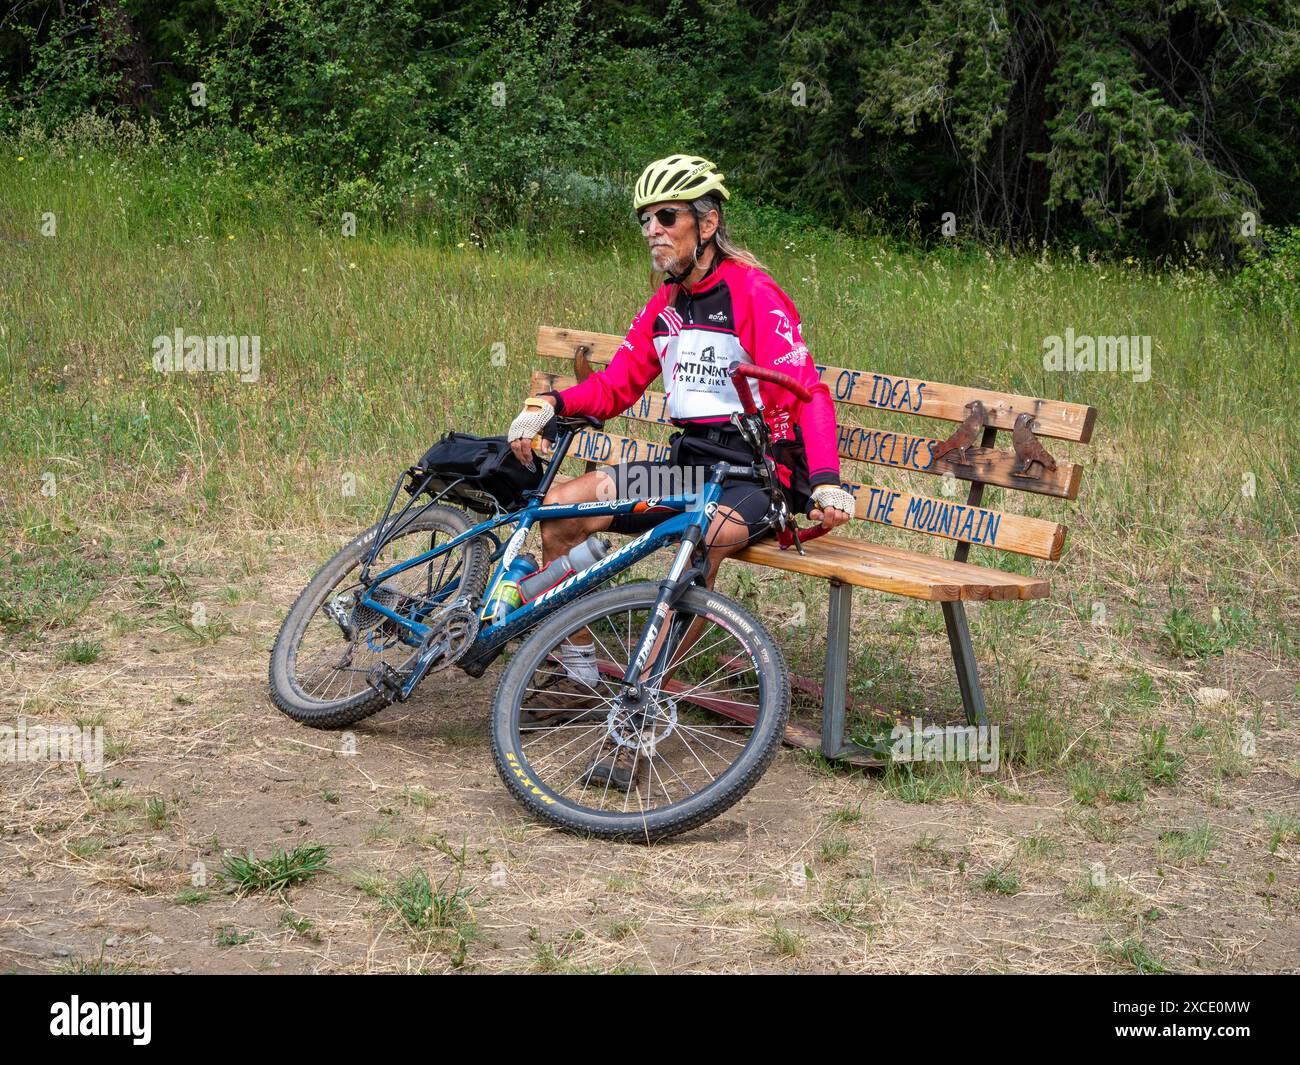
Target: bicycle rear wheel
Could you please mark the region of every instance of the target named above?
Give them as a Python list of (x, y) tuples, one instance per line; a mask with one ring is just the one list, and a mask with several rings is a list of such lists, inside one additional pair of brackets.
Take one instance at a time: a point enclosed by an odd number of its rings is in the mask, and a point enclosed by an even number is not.
[[(666, 667), (647, 678), (640, 708), (629, 708), (620, 701), (621, 680), (656, 603), (658, 584), (644, 582), (604, 589), (558, 610), (518, 648), (502, 676), (493, 705), (492, 740), (498, 770), (515, 798), (536, 815), (570, 832), (619, 840), (653, 842), (701, 825), (733, 805), (753, 787), (778, 750), (789, 715), (789, 676), (782, 655), (761, 623), (742, 607), (716, 592), (691, 587), (675, 603), (664, 642)], [(594, 684), (572, 678), (558, 660), (559, 645), (584, 628), (591, 630), (601, 668)]]
[[(322, 729), (344, 729), (389, 704), (389, 697), (369, 686), (368, 675), (383, 662), (393, 667), (410, 658), (414, 648), (404, 640), (405, 631), (373, 608), (357, 605), (357, 596), (364, 590), (357, 579), (373, 545), (377, 527), (355, 538), (322, 567), (289, 611), (270, 655), (269, 676), (272, 699), (281, 711), (299, 723)], [(475, 537), (456, 549), (404, 571), (370, 592), (375, 600), (406, 617), (422, 617), (461, 597), (478, 598), (486, 581), (489, 550), (482, 537)], [(432, 550), (472, 528), (469, 517), (459, 510), (436, 504), (404, 519), (376, 557), (372, 569), (375, 573)]]

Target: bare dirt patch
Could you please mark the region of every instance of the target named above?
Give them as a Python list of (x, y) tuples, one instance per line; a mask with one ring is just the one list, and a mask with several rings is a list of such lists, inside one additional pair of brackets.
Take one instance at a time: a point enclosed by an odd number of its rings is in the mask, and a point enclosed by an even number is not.
[[(381, 712), (345, 735), (301, 728), (276, 713), (265, 691), (266, 654), (285, 610), (312, 564), (281, 560), (273, 599), (222, 607), (229, 632), (202, 642), (182, 627), (155, 624), (104, 638), (106, 653), (92, 666), (61, 662), (47, 645), (5, 651), (4, 720), (103, 721), (110, 755), (102, 775), (48, 762), (5, 766), (0, 807), (0, 969), (25, 973), (93, 969), (175, 972), (645, 971), (649, 972), (928, 971), (1294, 971), (1300, 968), (1300, 842), (1276, 826), (1300, 809), (1300, 741), (1282, 713), (1258, 721), (1266, 754), (1222, 775), (1191, 772), (1168, 786), (1148, 785), (1134, 801), (1080, 801), (1077, 778), (1008, 766), (992, 777), (972, 772), (959, 798), (906, 803), (880, 774), (831, 770), (787, 749), (749, 797), (715, 822), (655, 849), (607, 844), (562, 835), (529, 820), (501, 787), (492, 765), (485, 722), (497, 671), (476, 682), (453, 670), (432, 677), (410, 703)], [(224, 852), (267, 854), (301, 843), (329, 845), (329, 870), (279, 894), (237, 892), (220, 876)], [(421, 869), (434, 889), (464, 900), (453, 921), (412, 925), (393, 900)], [(1218, 667), (1287, 694), (1297, 678), (1264, 664)], [(136, 610), (127, 588), (114, 587), (95, 604), (99, 617)], [(228, 583), (211, 575), (193, 586), (214, 603)], [(210, 573), (233, 568), (213, 554)]]

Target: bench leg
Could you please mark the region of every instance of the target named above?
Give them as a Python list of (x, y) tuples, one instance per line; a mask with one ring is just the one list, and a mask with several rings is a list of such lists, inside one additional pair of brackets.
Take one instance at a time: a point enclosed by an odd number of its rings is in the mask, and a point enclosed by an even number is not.
[(835, 758), (842, 753), (844, 746), (845, 716), (847, 696), (847, 680), (852, 598), (852, 586), (832, 578), (829, 593), (826, 662), (823, 691), (822, 730), (822, 754), (828, 758)]
[(987, 725), (987, 718), (985, 704), (963, 603), (946, 601), (941, 604), (968, 725)]

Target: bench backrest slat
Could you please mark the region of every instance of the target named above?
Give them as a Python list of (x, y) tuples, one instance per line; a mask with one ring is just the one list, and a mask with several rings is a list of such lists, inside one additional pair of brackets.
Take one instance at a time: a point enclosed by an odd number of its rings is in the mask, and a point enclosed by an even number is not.
[[(1060, 557), (1067, 527), (1051, 521), (984, 508), (885, 487), (849, 481), (844, 483), (856, 500), (856, 518), (981, 546), (1011, 551), (1052, 561)], [(567, 457), (607, 465), (638, 461), (663, 461), (669, 457), (666, 443), (584, 429), (571, 446)]]
[[(817, 364), (820, 375), (837, 402), (958, 422), (966, 418), (965, 404), (977, 399), (985, 405), (987, 424), (1010, 432), (1018, 413), (1034, 413), (1036, 435), (1084, 443), (1091, 440), (1097, 410), (1091, 406), (1043, 399), (923, 380)], [(607, 364), (624, 339), (615, 335), (542, 326), (538, 336), (538, 354), (572, 361), (576, 346), (586, 346), (594, 369)]]
[[(1001, 487), (1070, 499), (1076, 499), (1083, 471), (1081, 465), (1059, 459), (1055, 471), (1035, 467), (1031, 476), (1013, 474), (1017, 460), (1014, 452), (975, 446), (970, 451), (970, 466), (964, 466), (948, 456), (930, 464), (931, 455), (938, 447), (940, 440), (871, 428), (839, 420), (839, 454), (841, 458), (933, 475), (950, 473), (963, 480), (975, 480)], [(639, 401), (620, 416), (628, 419), (661, 425), (672, 426), (666, 410), (667, 395), (655, 390), (647, 390)], [(576, 384), (576, 378), (541, 369), (532, 374), (531, 384), (533, 393), (566, 389)]]
[[(984, 440), (970, 448), (970, 464), (960, 464), (951, 456), (930, 464), (930, 456), (947, 432), (931, 437), (870, 428), (840, 417), (840, 458), (915, 472), (952, 475), (973, 482), (970, 501), (935, 498), (873, 484), (844, 481), (856, 500), (856, 518), (978, 546), (997, 548), (1048, 560), (1059, 559), (1067, 529), (1058, 522), (994, 510), (977, 505), (984, 484), (1070, 499), (1077, 498), (1083, 467), (1056, 456), (1057, 469), (1051, 472), (1036, 465), (1030, 477), (1012, 472), (1019, 461), (1013, 451), (989, 446), (996, 430), (1011, 431), (1017, 414), (1033, 413), (1035, 435), (1087, 444), (1091, 438), (1097, 411), (1089, 406), (818, 364), (817, 369), (843, 414), (853, 407), (919, 415), (956, 423), (966, 418), (965, 405), (978, 398), (985, 408)], [(594, 370), (606, 366), (622, 344), (623, 336), (543, 325), (538, 332), (538, 354), (565, 362), (563, 370), (539, 370), (532, 375), (533, 392), (571, 387), (573, 359), (580, 350)], [(569, 453), (573, 458), (601, 464), (668, 459), (668, 444), (615, 433), (587, 431), (580, 434)], [(633, 421), (668, 426), (665, 394), (651, 390), (621, 416)], [(957, 557), (964, 558), (968, 547), (959, 545)]]

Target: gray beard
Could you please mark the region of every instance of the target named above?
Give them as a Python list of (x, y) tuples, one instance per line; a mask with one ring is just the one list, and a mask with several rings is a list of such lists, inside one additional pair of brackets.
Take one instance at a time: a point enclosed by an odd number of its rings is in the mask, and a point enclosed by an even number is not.
[[(681, 274), (685, 271), (693, 268), (695, 263), (688, 259), (670, 258), (663, 268), (655, 267), (666, 273), (676, 276)], [(652, 256), (652, 265), (654, 265), (654, 257)]]

